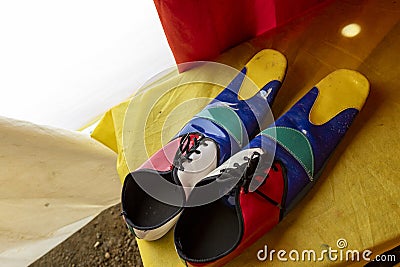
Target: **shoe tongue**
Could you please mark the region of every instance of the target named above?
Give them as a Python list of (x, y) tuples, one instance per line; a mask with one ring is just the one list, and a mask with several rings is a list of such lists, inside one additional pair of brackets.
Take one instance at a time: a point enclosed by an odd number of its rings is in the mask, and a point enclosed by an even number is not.
[(213, 191), (217, 192), (218, 191), (221, 197), (225, 195), (230, 193), (238, 183), (240, 181), (240, 177), (233, 176), (232, 173), (226, 173), (224, 172), (214, 176), (209, 176), (204, 179), (197, 184), (196, 187), (206, 186), (209, 185), (213, 187)]
[(266, 154), (261, 154), (256, 167), (253, 172), (251, 181), (250, 182), (248, 188), (248, 192), (252, 192), (256, 191), (258, 187), (262, 185), (265, 180), (266, 179), (273, 162), (273, 158), (270, 155)]
[[(197, 203), (201, 202), (205, 199), (211, 199), (214, 201), (221, 198), (228, 206), (236, 206), (236, 196), (243, 185), (245, 175), (247, 177), (246, 184), (247, 188), (257, 170), (259, 158), (264, 152), (259, 148), (250, 148), (252, 149), (243, 150), (231, 157), (232, 158), (210, 173), (195, 185), (188, 201), (190, 205), (194, 205)], [(258, 155), (257, 158), (253, 158), (254, 153)], [(253, 157), (250, 164), (249, 165), (249, 160)], [(259, 184), (256, 184), (255, 188), (257, 188)]]
[(246, 171), (247, 163), (243, 163), (236, 167), (223, 169), (217, 172), (213, 175), (209, 175), (203, 179), (197, 184), (190, 197), (190, 202), (196, 201), (202, 189), (208, 187), (207, 191), (203, 193), (203, 198), (205, 193), (214, 200), (212, 201), (221, 201), (229, 207), (233, 209), (236, 205), (236, 201), (238, 192), (240, 192), (240, 185), (238, 184), (242, 182), (242, 177)]
[[(203, 205), (211, 202), (223, 200), (229, 206), (235, 206), (234, 200), (236, 199), (229, 196), (233, 195), (235, 190), (237, 189), (236, 185), (237, 185), (239, 179), (234, 179), (230, 176), (226, 176), (223, 174), (217, 174), (219, 175), (209, 176), (199, 182), (192, 190), (187, 202), (187, 206), (199, 205), (200, 202), (202, 206)], [(221, 177), (225, 177), (222, 180)]]
[[(257, 159), (249, 161), (249, 164), (243, 164), (239, 166), (236, 170), (236, 172), (240, 173), (242, 178), (235, 184), (240, 183), (240, 186), (234, 186), (229, 192), (224, 195), (221, 199), (228, 207), (235, 208), (238, 203), (238, 195), (242, 190), (242, 188), (246, 188), (244, 190), (248, 192), (252, 192), (256, 191), (258, 187), (262, 185), (264, 181), (267, 177), (267, 175), (272, 164), (270, 157), (265, 154), (259, 154)], [(226, 179), (221, 179), (221, 176), (218, 178), (224, 181), (224, 183), (228, 183), (235, 180), (230, 177)], [(248, 180), (243, 180), (246, 175)]]

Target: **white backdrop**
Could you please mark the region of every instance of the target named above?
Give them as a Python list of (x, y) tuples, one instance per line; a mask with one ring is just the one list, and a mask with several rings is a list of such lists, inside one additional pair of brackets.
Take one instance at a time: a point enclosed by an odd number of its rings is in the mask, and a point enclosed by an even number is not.
[(0, 115), (23, 120), (70, 129), (77, 129), (83, 126), (114, 105), (127, 98), (151, 76), (174, 64), (173, 57), (168, 45), (152, 0), (34, 0), (0, 0)]
[[(0, 266), (25, 266), (39, 257), (77, 230), (102, 210), (120, 201), (120, 182), (115, 168), (116, 154), (84, 134), (71, 131), (82, 127), (116, 104), (126, 99), (151, 77), (175, 63), (168, 45), (152, 0), (34, 0), (0, 0), (0, 168), (0, 182)], [(50, 125), (45, 127), (35, 124)]]

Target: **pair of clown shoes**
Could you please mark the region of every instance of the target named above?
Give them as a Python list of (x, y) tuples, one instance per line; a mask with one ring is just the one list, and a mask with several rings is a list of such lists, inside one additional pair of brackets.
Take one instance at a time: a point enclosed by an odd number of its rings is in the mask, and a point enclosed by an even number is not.
[[(122, 213), (129, 229), (138, 237), (149, 241), (159, 239), (174, 226), (174, 243), (179, 256), (189, 265), (200, 266), (212, 265), (219, 266), (227, 263), (280, 222), (314, 185), (321, 173), (326, 162), (363, 106), (369, 93), (369, 81), (361, 74), (352, 70), (340, 69), (326, 76), (285, 113), (265, 129), (260, 129), (285, 76), (287, 63), (285, 57), (277, 51), (267, 49), (256, 54), (226, 88), (198, 114), (193, 117), (171, 141), (151, 157), (140, 167), (125, 178), (122, 194)], [(240, 100), (238, 95), (246, 76), (255, 77), (251, 72), (264, 65), (264, 73), (257, 72), (259, 91), (252, 97), (246, 100)]]

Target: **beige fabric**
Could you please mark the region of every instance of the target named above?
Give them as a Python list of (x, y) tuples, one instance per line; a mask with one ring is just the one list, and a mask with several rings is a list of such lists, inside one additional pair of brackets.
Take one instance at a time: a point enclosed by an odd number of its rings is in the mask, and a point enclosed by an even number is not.
[(120, 193), (120, 183), (115, 168), (116, 154), (109, 149), (84, 134), (70, 131), (40, 126), (25, 122), (0, 117), (0, 257), (0, 266), (24, 266), (36, 259), (89, 221), (91, 217), (95, 215), (107, 207), (118, 202)]

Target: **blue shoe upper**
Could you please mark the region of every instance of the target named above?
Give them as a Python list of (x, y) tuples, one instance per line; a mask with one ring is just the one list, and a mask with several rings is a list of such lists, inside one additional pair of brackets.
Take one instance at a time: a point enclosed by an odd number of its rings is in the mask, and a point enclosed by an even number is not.
[[(287, 112), (283, 115), (272, 125), (263, 131), (250, 142), (246, 148), (253, 148), (260, 147), (265, 151), (275, 151), (275, 159), (281, 162), (286, 168), (287, 185), (286, 206), (291, 206), (295, 200), (296, 197), (304, 187), (318, 177), (326, 162), (333, 151), (342, 138), (357, 114), (358, 110), (353, 108), (349, 108), (341, 112), (323, 125), (314, 125), (309, 120), (309, 114), (318, 94), (319, 90), (315, 87), (303, 97)], [(303, 143), (302, 139), (306, 140)]]
[(265, 85), (259, 92), (249, 99), (245, 100), (239, 100), (238, 94), (248, 69), (244, 68), (222, 92), (201, 111), (183, 127), (176, 137), (189, 133), (197, 132), (202, 134), (206, 137), (213, 139), (219, 146), (219, 165), (225, 161), (233, 154), (237, 152), (251, 140), (260, 130), (260, 125), (262, 126), (270, 113), (270, 107), (281, 85), (280, 81), (274, 80)]

